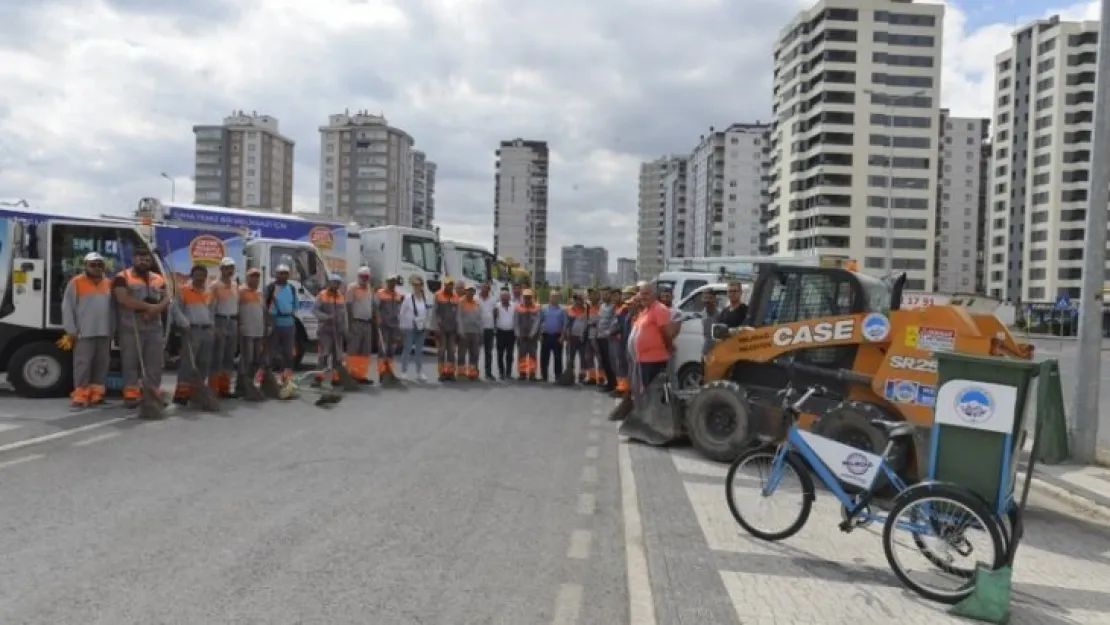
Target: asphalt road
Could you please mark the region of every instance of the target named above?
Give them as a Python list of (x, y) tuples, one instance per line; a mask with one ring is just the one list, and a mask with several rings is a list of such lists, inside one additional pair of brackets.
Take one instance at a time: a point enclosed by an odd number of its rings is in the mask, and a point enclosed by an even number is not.
[(629, 621), (620, 492), (615, 443), (600, 451), (599, 413), (610, 404), (594, 391), (526, 387), (510, 383), (370, 392), (350, 396), (336, 410), (322, 411), (299, 402), (237, 407), (229, 416), (186, 414), (159, 423), (121, 421), (0, 454), (0, 497), (5, 511), (0, 541), (0, 622), (27, 624), (285, 623), (442, 624), (618, 623)]

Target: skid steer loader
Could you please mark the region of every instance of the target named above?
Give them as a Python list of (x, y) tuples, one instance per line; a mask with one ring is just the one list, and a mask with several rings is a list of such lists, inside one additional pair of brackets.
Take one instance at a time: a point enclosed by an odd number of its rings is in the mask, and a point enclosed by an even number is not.
[[(937, 367), (933, 352), (944, 351), (1031, 359), (1032, 346), (1019, 344), (994, 315), (976, 315), (957, 305), (899, 310), (905, 275), (890, 283), (843, 268), (762, 265), (752, 293), (746, 326), (732, 330), (719, 325), (712, 328), (716, 342), (704, 359), (703, 388), (683, 396), (680, 428), (702, 456), (728, 463), (759, 438), (785, 435), (774, 396), (790, 382), (799, 387), (817, 383), (829, 389), (829, 396), (813, 400), (813, 413), (802, 422), (807, 427), (814, 424), (814, 415), (822, 415), (814, 430), (850, 445), (880, 454), (887, 442), (886, 428), (893, 422), (912, 422), (925, 437), (932, 421), (937, 382)], [(927, 464), (919, 457), (928, 447), (916, 438), (912, 448), (895, 450), (894, 464), (910, 477)]]

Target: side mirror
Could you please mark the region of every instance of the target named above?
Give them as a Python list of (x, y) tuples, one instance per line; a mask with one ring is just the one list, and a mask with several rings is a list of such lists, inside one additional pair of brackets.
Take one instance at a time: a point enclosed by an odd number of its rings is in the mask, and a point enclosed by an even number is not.
[(714, 340), (721, 340), (730, 336), (731, 332), (730, 328), (724, 324), (713, 324), (711, 328), (711, 335)]

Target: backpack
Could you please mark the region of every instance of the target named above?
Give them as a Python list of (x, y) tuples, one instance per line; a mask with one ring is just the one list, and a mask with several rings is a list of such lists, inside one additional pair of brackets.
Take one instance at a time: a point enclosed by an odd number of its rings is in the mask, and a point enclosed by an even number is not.
[[(268, 312), (271, 308), (275, 299), (277, 283), (276, 282), (272, 282), (265, 287), (264, 296), (265, 308)], [(290, 284), (286, 283), (283, 288), (289, 288), (293, 296), (293, 309), (295, 314), (298, 303), (296, 293)], [(283, 315), (277, 314), (274, 316), (287, 316)]]

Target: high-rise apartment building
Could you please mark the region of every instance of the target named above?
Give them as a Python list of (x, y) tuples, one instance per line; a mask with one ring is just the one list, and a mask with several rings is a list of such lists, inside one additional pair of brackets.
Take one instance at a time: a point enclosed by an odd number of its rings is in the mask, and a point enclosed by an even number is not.
[(713, 256), (756, 255), (760, 247), (760, 217), (766, 204), (765, 167), (770, 125), (757, 124), (733, 124), (724, 130), (709, 129), (707, 134), (701, 136), (686, 165), (689, 244), (689, 256), (698, 257)]
[(328, 125), (319, 127), (321, 137), (320, 196), (321, 213), (339, 221), (354, 221), (365, 227), (388, 225), (412, 226), (413, 222), (412, 155), (413, 138), (403, 130), (390, 126), (384, 116), (373, 115), (366, 111), (330, 115)]
[(608, 251), (602, 247), (588, 247), (579, 245), (561, 247), (561, 275), (563, 285), (570, 285), (582, 287), (598, 284), (605, 285), (608, 281)]
[(687, 239), (688, 229), (687, 198), (687, 157), (671, 157), (663, 176), (663, 268), (668, 259), (686, 257), (689, 252)]
[(636, 259), (621, 257), (617, 259), (617, 286), (628, 286), (637, 283)]
[(1030, 23), (1013, 34), (1011, 47), (996, 56), (995, 104), (989, 204), (988, 294), (1011, 301), (1048, 302), (1065, 293), (1075, 301), (1080, 295), (1093, 132), (1098, 21), (1066, 22), (1055, 17)]
[(192, 128), (196, 138), (195, 161), (195, 204), (271, 210), (287, 213), (292, 212), (294, 156), (294, 142), (280, 133), (278, 120), (271, 116), (245, 112), (240, 110), (225, 118), (222, 125), (197, 125)]
[[(985, 268), (986, 208), (990, 151), (990, 119), (952, 117), (947, 109), (942, 109), (939, 137), (938, 213), (935, 222), (935, 237), (934, 288), (940, 292), (985, 293)], [(896, 231), (907, 225), (896, 219), (894, 224)]]
[(436, 176), (437, 166), (435, 162), (431, 161), (425, 161), (425, 216), (424, 220), (426, 229), (434, 229), (435, 217), (436, 217), (435, 204)]
[(666, 182), (669, 173), (679, 168), (685, 169), (684, 159), (673, 156), (666, 156), (654, 160), (642, 163), (640, 167), (639, 180), (637, 232), (637, 269), (640, 276), (651, 278), (662, 272), (667, 255), (667, 229)]
[(518, 139), (502, 141), (496, 153), (497, 157), (495, 181), (494, 226), (494, 253), (500, 257), (515, 259), (539, 282), (546, 274), (548, 203), (549, 148), (546, 141)]
[(412, 227), (424, 229), (431, 229), (431, 222), (427, 218), (427, 199), (428, 195), (427, 178), (427, 162), (425, 152), (418, 150), (411, 150), (412, 166), (412, 172), (411, 176), (412, 182)]
[[(873, 274), (889, 273), (886, 258), (891, 255), (893, 270), (908, 273), (907, 289), (931, 290), (933, 285), (933, 245), (937, 174), (937, 140), (944, 5), (891, 0), (820, 0), (810, 10), (802, 11), (780, 32), (774, 50), (773, 127), (769, 168), (770, 201), (764, 218), (767, 228), (766, 253), (782, 255), (839, 255), (862, 260), (863, 269)], [(888, 216), (922, 227), (886, 229)]]

